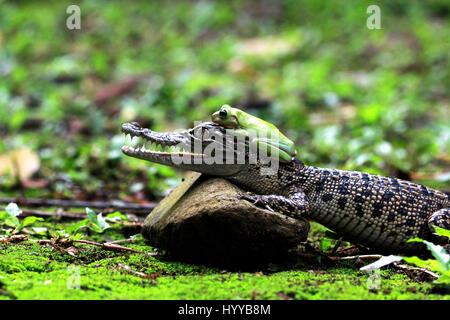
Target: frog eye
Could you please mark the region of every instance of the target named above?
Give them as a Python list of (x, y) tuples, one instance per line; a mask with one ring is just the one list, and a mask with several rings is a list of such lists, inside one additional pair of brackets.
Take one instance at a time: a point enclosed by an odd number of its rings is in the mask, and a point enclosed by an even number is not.
[(226, 118), (227, 116), (227, 111), (225, 110), (220, 110), (219, 112), (219, 116), (222, 118)]

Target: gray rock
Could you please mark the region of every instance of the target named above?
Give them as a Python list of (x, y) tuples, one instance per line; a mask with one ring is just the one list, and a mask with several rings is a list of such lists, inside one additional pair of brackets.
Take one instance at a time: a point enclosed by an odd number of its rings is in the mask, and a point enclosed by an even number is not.
[(165, 198), (160, 203), (147, 217), (144, 223), (142, 234), (152, 246), (166, 250), (171, 256), (185, 260), (196, 262), (206, 262), (233, 265), (274, 261), (286, 256), (289, 250), (306, 240), (309, 229), (309, 223), (305, 220), (298, 220), (264, 209), (255, 206), (247, 201), (237, 199), (237, 194), (243, 191), (225, 179), (208, 177), (194, 172), (189, 176)]

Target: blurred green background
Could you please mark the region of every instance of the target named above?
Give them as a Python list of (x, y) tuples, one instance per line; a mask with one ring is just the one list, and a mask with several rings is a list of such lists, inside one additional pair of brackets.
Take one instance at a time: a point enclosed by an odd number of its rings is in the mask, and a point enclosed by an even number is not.
[[(318, 166), (365, 171), (413, 180), (444, 190), (450, 188), (449, 25), (449, 2), (445, 0), (419, 1), (224, 1), (76, 1), (81, 10), (81, 30), (68, 30), (66, 9), (73, 1), (0, 1), (0, 196), (14, 196), (142, 201), (158, 199), (181, 181), (181, 176), (172, 169), (125, 157), (120, 152), (122, 141), (120, 126), (122, 122), (136, 121), (155, 130), (171, 130), (188, 128), (196, 121), (209, 120), (211, 114), (225, 103), (241, 108), (272, 123), (297, 142), (300, 157), (305, 163)], [(381, 7), (381, 30), (371, 30), (366, 27), (367, 7), (375, 3)], [(19, 167), (31, 167), (29, 175), (14, 173), (6, 164), (19, 161)], [(13, 153), (28, 147), (31, 153)]]

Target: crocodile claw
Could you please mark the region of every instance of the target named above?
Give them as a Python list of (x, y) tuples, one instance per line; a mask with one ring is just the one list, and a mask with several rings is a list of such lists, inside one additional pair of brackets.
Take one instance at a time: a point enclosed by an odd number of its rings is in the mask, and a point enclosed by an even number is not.
[(254, 205), (259, 207), (263, 207), (268, 210), (272, 212), (274, 212), (274, 211), (263, 199), (261, 195), (254, 195), (246, 193), (239, 193), (237, 196), (237, 197), (240, 201), (241, 199), (246, 200), (250, 202)]

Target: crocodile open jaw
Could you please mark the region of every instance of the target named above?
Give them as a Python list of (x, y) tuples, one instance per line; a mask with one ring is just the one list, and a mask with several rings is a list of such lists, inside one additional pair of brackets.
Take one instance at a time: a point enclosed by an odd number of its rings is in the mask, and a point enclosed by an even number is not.
[[(122, 124), (122, 131), (125, 135), (125, 142), (121, 150), (125, 155), (182, 169), (194, 171), (221, 176), (227, 176), (235, 173), (242, 169), (243, 165), (235, 163), (223, 165), (223, 161), (218, 164), (217, 159), (223, 160), (219, 154), (215, 152), (205, 152), (207, 147), (210, 151), (214, 147), (222, 146), (226, 149), (227, 145), (222, 142), (226, 137), (221, 127), (216, 124), (210, 122), (202, 123), (191, 129), (178, 132), (157, 132), (141, 126), (135, 122)], [(231, 153), (236, 152), (232, 146)], [(213, 134), (216, 138), (212, 138)]]
[(122, 151), (126, 155), (146, 160), (154, 160), (155, 157), (162, 158), (176, 156), (182, 157), (201, 158), (205, 156), (200, 153), (193, 153), (188, 150), (190, 146), (186, 146), (180, 136), (178, 141), (176, 136), (171, 138), (167, 135), (157, 133), (148, 129), (142, 127), (136, 123), (129, 123), (122, 126), (122, 132), (124, 133), (125, 139)]

